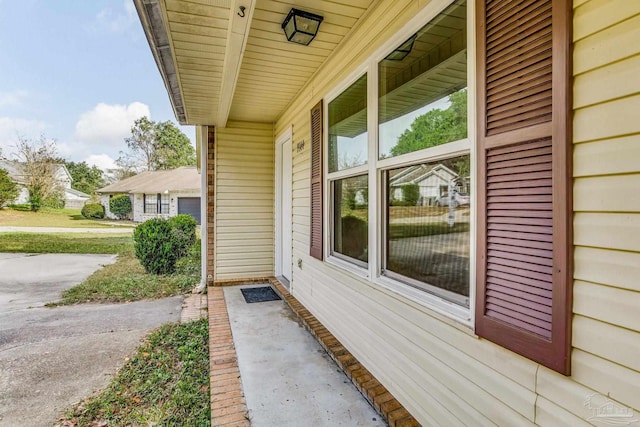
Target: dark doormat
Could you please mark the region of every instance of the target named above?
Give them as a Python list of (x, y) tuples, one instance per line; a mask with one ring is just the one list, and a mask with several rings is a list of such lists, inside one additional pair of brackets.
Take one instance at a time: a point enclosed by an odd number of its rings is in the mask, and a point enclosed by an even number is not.
[(263, 302), (280, 300), (281, 299), (273, 289), (269, 285), (264, 287), (250, 288), (242, 288), (241, 291), (246, 302), (251, 303)]

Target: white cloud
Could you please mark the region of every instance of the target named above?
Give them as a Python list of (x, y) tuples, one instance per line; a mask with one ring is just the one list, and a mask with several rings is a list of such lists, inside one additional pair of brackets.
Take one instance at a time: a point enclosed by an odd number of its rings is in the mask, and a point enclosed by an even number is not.
[(119, 33), (127, 31), (133, 27), (137, 20), (135, 6), (131, 0), (125, 0), (123, 3), (123, 10), (119, 9), (115, 11), (109, 7), (103, 9), (97, 14), (93, 24), (90, 29), (93, 31), (108, 31), (116, 33)]
[(0, 108), (7, 107), (16, 107), (22, 105), (24, 100), (29, 96), (29, 92), (25, 90), (16, 90), (9, 92), (0, 92)]
[(21, 118), (0, 117), (0, 147), (3, 156), (8, 158), (15, 154), (15, 147), (18, 141), (18, 137), (24, 137), (28, 139), (34, 139), (39, 137), (48, 127), (46, 123), (41, 121)]
[(130, 131), (135, 120), (141, 117), (146, 116), (150, 117), (150, 111), (148, 105), (138, 102), (134, 102), (128, 105), (124, 105), (99, 103), (93, 109), (82, 114), (75, 126), (75, 140), (83, 144), (90, 146), (100, 146), (103, 150), (105, 145), (124, 148), (124, 138), (130, 136)]
[(113, 158), (106, 154), (92, 154), (83, 160), (90, 166), (95, 166), (105, 171), (111, 169), (115, 169), (117, 166)]

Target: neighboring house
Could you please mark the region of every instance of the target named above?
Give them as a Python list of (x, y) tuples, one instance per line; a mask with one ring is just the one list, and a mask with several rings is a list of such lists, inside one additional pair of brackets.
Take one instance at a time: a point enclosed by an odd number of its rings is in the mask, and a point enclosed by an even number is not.
[(464, 191), (463, 182), (460, 182), (459, 175), (444, 165), (440, 164), (429, 166), (423, 164), (412, 166), (401, 171), (395, 175), (389, 177), (389, 185), (392, 199), (402, 201), (404, 196), (403, 193), (403, 187), (409, 184), (413, 184), (418, 185), (419, 191), (418, 205), (429, 206), (434, 205), (437, 200), (444, 194), (448, 193), (450, 185), (456, 188), (460, 191)]
[[(347, 0), (214, 2), (135, 0), (136, 7), (180, 124), (197, 125), (200, 166), (208, 181), (201, 194), (208, 213), (203, 235), (204, 277), (211, 286), (231, 280), (278, 276), (286, 278), (294, 295), (422, 425), (576, 426), (590, 424), (596, 414), (640, 414), (640, 196), (640, 78), (640, 2), (624, 0), (457, 1), (443, 0)], [(466, 211), (470, 232), (391, 238), (389, 216), (397, 215), (386, 196), (390, 175), (417, 165), (433, 165), (459, 156), (470, 160), (471, 208)], [(416, 118), (434, 106), (446, 110), (449, 95), (461, 96), (467, 86), (469, 137), (392, 157), (388, 149)], [(357, 261), (345, 255), (335, 236), (342, 223), (341, 198), (332, 196), (355, 181), (368, 183), (368, 246)], [(317, 36), (308, 47), (286, 41), (280, 26), (292, 7), (324, 16)], [(367, 162), (334, 171), (328, 159), (357, 158)], [(584, 406), (595, 395), (606, 399), (602, 410)], [(409, 220), (445, 223), (446, 218), (424, 215)]]
[[(61, 164), (56, 167), (55, 178), (59, 185), (64, 191), (65, 207), (70, 208), (80, 208), (90, 199), (90, 195), (71, 188), (72, 182), (72, 177), (65, 165)], [(23, 167), (20, 162), (0, 159), (0, 168), (7, 170), (9, 175), (19, 188), (19, 196), (11, 203), (20, 204), (24, 204), (29, 202), (29, 192), (26, 186), (27, 181)]]
[(168, 218), (182, 213), (191, 214), (200, 224), (200, 175), (195, 167), (181, 167), (174, 170), (146, 171), (102, 188), (96, 191), (100, 196), (100, 202), (104, 207), (108, 218), (117, 219), (115, 215), (110, 212), (109, 201), (115, 194), (128, 194), (132, 202), (132, 209), (131, 218), (137, 222), (142, 222), (152, 218)]

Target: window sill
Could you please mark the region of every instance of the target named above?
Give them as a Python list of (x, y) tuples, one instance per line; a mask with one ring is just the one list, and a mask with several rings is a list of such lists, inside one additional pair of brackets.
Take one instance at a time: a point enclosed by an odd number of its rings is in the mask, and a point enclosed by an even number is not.
[(326, 259), (327, 263), (353, 274), (361, 278), (369, 280), (368, 269), (364, 268), (352, 263), (337, 257), (329, 255)]
[(462, 325), (466, 328), (472, 328), (469, 332), (473, 333), (473, 326), (470, 309), (459, 305), (415, 288), (411, 286), (384, 276), (379, 276), (372, 283), (413, 302), (448, 319), (455, 321), (457, 324)]
[(369, 279), (368, 270), (340, 258), (333, 256), (328, 256), (325, 261), (329, 265), (340, 270), (341, 272), (353, 275), (365, 280), (373, 287), (379, 287), (403, 299), (408, 300), (416, 305), (429, 311), (441, 320), (472, 336), (475, 336), (471, 310), (468, 308), (461, 306), (398, 281), (387, 277), (382, 276), (378, 277), (374, 280)]

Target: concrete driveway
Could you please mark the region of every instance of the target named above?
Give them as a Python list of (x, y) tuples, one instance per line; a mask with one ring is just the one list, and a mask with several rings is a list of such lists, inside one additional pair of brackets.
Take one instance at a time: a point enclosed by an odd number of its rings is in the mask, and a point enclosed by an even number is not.
[(115, 256), (109, 255), (42, 254), (37, 255), (1, 253), (0, 258), (0, 426), (41, 426), (52, 425), (63, 410), (91, 394), (95, 390), (105, 387), (115, 370), (123, 365), (125, 357), (133, 352), (142, 338), (152, 329), (165, 323), (179, 321), (182, 297), (175, 297), (154, 301), (146, 301), (124, 304), (88, 304), (48, 309), (43, 307), (44, 303), (59, 299), (60, 292), (77, 284), (101, 266), (115, 261)]

